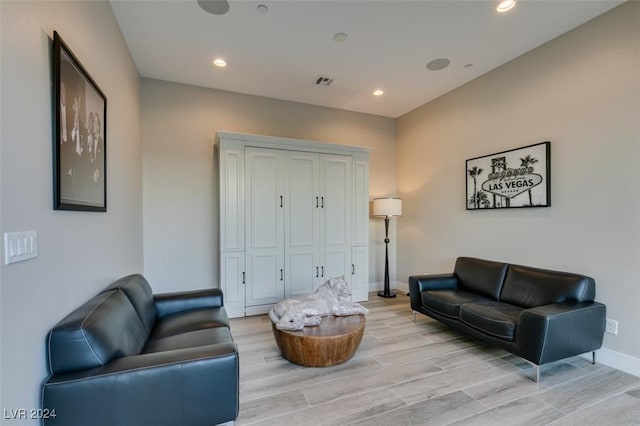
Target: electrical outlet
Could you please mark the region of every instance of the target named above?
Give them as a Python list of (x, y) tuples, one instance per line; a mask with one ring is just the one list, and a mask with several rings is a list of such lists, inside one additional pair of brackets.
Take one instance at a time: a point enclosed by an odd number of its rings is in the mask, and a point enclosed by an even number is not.
[(605, 331), (610, 334), (617, 335), (618, 333), (618, 321), (611, 319), (607, 318), (606, 321), (606, 327)]

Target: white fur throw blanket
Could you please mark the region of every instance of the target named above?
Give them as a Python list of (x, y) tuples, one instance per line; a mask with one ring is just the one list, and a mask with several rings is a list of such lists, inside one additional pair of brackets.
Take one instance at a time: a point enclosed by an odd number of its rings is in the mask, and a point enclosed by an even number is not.
[(284, 299), (276, 304), (269, 313), (269, 317), (278, 330), (300, 330), (307, 326), (315, 326), (320, 323), (321, 317), (330, 315), (341, 316), (346, 316), (359, 314), (368, 315), (368, 310), (360, 304), (349, 301), (350, 289), (343, 277), (329, 279), (313, 293), (304, 297)]

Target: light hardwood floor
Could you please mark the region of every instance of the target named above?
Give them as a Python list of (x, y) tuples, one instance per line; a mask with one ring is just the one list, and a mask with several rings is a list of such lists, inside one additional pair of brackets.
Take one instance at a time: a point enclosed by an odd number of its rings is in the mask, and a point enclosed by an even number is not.
[(231, 330), (240, 352), (240, 411), (236, 425), (427, 425), (605, 425), (609, 426), (640, 425), (640, 378), (577, 357), (543, 366), (539, 385), (532, 381), (533, 369), (528, 363), (499, 349), (489, 347), (467, 338), (431, 319), (419, 314), (413, 323), (408, 297), (400, 295), (394, 299), (381, 299), (373, 292), (365, 305), (369, 310), (365, 334), (356, 355), (346, 363), (329, 368), (305, 368), (290, 363), (281, 357), (274, 341), (268, 316), (261, 316), (231, 319)]

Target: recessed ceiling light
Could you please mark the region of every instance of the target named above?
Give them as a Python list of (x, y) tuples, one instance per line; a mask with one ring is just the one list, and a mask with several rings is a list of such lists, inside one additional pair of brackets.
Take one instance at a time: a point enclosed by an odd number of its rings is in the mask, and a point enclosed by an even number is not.
[(218, 66), (219, 67), (225, 67), (227, 64), (225, 60), (220, 58), (213, 60), (214, 65)]
[(496, 8), (496, 12), (503, 13), (512, 10), (516, 3), (515, 0), (503, 0), (502, 2), (501, 0)]
[(450, 60), (446, 58), (439, 58), (431, 61), (427, 63), (426, 67), (430, 70), (435, 71), (440, 70), (445, 68), (450, 64)]
[(226, 14), (229, 10), (230, 6), (228, 0), (198, 0), (197, 2), (202, 9), (209, 13), (217, 15), (221, 15)]
[(262, 4), (261, 4), (257, 6), (257, 11), (260, 13), (264, 14), (268, 13), (268, 7), (266, 5)]
[(337, 42), (343, 42), (347, 40), (349, 36), (348, 35), (347, 33), (341, 32), (337, 32), (339, 33), (335, 33), (333, 37), (333, 40)]
[(384, 94), (384, 91), (380, 89), (378, 89), (373, 92), (373, 95), (378, 96), (380, 96)]

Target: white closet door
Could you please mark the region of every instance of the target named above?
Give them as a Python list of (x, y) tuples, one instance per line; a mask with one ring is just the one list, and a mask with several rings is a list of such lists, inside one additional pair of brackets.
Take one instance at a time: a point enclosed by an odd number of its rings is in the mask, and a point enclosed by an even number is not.
[(319, 213), (320, 207), (319, 192), (319, 154), (300, 152), (291, 152), (287, 154), (288, 172), (285, 188), (285, 247), (285, 297), (293, 297), (313, 293), (316, 270), (319, 265)]
[(317, 286), (331, 277), (344, 276), (346, 281), (351, 284), (352, 213), (352, 160), (351, 156), (327, 155), (320, 155), (321, 194), (320, 207), (321, 216), (320, 220), (321, 240), (321, 275), (320, 280), (315, 282)]
[(282, 151), (247, 147), (245, 154), (246, 223), (246, 306), (264, 305), (276, 303), (284, 297), (284, 200), (283, 175), (286, 171)]
[(353, 186), (354, 190), (353, 197), (353, 236), (352, 261), (352, 281), (351, 285), (352, 293), (352, 301), (357, 302), (368, 300), (369, 283), (368, 282), (369, 258), (368, 259), (369, 251), (368, 247), (369, 237), (369, 163), (367, 154), (359, 153), (354, 153), (353, 158)]
[(219, 151), (220, 209), (219, 213), (220, 225), (220, 252), (219, 269), (220, 285), (224, 295), (225, 308), (229, 317), (241, 317), (245, 315), (245, 287), (244, 283), (245, 265), (244, 180), (245, 176), (244, 167), (245, 163), (244, 152), (244, 142), (220, 139), (219, 144)]

